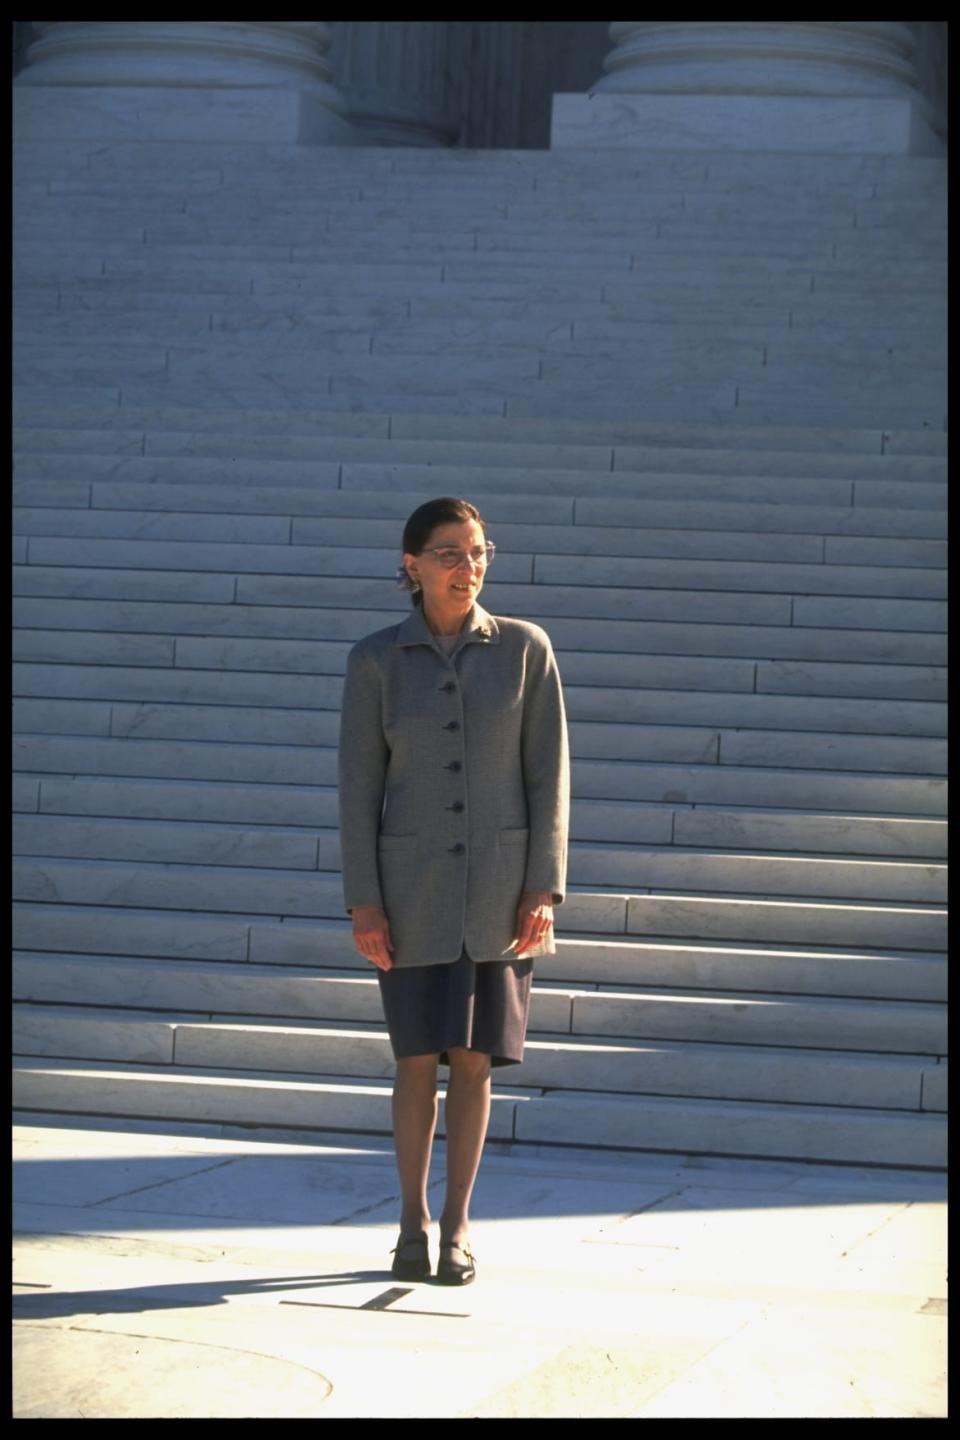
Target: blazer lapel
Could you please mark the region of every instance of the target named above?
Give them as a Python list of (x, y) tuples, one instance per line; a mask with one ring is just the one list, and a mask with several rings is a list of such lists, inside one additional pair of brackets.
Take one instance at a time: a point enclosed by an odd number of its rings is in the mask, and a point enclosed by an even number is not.
[[(475, 601), (461, 632), (461, 643), (500, 644), (499, 628), (494, 617)], [(437, 650), (435, 637), (426, 622), (421, 606), (416, 606), (408, 617), (398, 626), (395, 644), (399, 646), (426, 644)]]

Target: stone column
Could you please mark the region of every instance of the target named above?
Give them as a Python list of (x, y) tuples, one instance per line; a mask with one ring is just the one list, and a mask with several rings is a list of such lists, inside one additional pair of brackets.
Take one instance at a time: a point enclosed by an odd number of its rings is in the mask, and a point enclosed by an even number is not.
[(307, 143), (350, 143), (353, 138), (327, 56), (332, 34), (327, 22), (32, 22), (40, 38), (29, 48), (26, 67), (16, 76), (16, 138), (48, 139), (301, 141)]
[(687, 22), (611, 22), (609, 34), (615, 45), (604, 61), (604, 72), (587, 97), (555, 96), (553, 144), (628, 145), (648, 149), (764, 150), (821, 153), (942, 153), (931, 126), (929, 105), (920, 91), (914, 59), (916, 37), (906, 22)]
[(435, 20), (416, 22), (372, 21), (338, 21), (334, 26), (331, 58), (338, 85), (345, 98), (346, 113), (361, 143), (368, 145), (450, 146), (458, 140), (459, 120), (451, 80), (449, 56), (452, 22)]

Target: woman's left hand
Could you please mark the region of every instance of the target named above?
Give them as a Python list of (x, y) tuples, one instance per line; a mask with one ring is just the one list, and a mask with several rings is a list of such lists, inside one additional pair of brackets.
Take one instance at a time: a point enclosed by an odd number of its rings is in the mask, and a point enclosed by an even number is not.
[(553, 908), (552, 891), (524, 891), (517, 912), (516, 935), (512, 945), (516, 947), (517, 958), (523, 958), (524, 950), (536, 948), (540, 942), (549, 932), (553, 924)]

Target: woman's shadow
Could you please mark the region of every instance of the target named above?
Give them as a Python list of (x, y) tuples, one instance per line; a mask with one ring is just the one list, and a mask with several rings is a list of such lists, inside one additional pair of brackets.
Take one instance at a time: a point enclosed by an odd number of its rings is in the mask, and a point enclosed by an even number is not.
[[(72, 1291), (45, 1290), (41, 1293), (16, 1293), (13, 1298), (13, 1320), (34, 1320), (71, 1317), (84, 1314), (145, 1313), (154, 1310), (209, 1307), (226, 1301), (230, 1296), (313, 1291), (394, 1281), (390, 1270), (371, 1269), (311, 1275), (283, 1276), (139, 1286), (123, 1289), (107, 1289)], [(423, 1284), (438, 1285), (435, 1276), (415, 1284), (393, 1285), (361, 1304), (290, 1299), (279, 1303), (314, 1304), (321, 1307), (355, 1310), (382, 1310)]]

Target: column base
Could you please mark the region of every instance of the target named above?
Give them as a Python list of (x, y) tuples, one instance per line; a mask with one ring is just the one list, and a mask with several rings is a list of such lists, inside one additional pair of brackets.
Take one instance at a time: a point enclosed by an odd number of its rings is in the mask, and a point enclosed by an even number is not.
[(598, 94), (554, 94), (550, 148), (628, 148), (677, 151), (689, 150), (944, 156), (945, 146), (926, 120), (920, 104), (908, 99), (734, 95)]
[[(322, 89), (303, 90), (281, 87), (195, 88), (183, 89), (171, 86), (127, 87), (13, 85), (13, 137), (15, 141), (105, 140), (110, 141), (237, 141), (245, 144), (266, 143), (349, 145), (357, 143), (356, 133), (344, 117), (326, 101)], [(341, 103), (340, 98), (331, 88), (331, 96)]]

